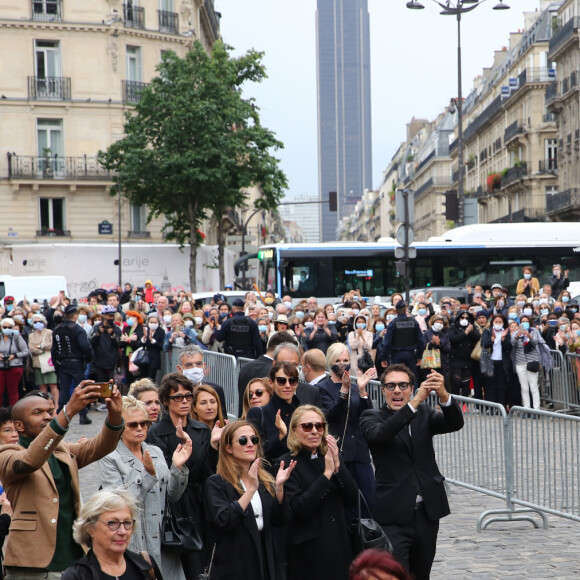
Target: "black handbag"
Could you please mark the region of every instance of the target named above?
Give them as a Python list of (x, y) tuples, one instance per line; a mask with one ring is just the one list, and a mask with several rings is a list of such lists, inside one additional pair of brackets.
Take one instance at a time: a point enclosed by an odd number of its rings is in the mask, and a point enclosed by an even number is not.
[(136, 353), (133, 362), (136, 366), (140, 368), (149, 366), (150, 362), (149, 352), (144, 348), (142, 346)]
[(169, 501), (166, 501), (165, 511), (162, 519), (161, 532), (161, 544), (163, 549), (170, 552), (179, 553), (184, 553), (192, 551), (199, 551), (203, 548), (203, 543), (200, 535), (195, 526), (194, 522), (189, 517), (179, 517), (172, 513)]
[(375, 366), (371, 355), (367, 349), (365, 348), (362, 356), (358, 359), (357, 363), (358, 369), (364, 373), (371, 368)]
[(527, 363), (526, 367), (527, 371), (531, 372), (538, 373), (540, 369), (540, 365), (539, 361), (531, 361)]
[(388, 550), (391, 554), (393, 551), (393, 547), (389, 539), (383, 529), (376, 521), (371, 518), (362, 518), (361, 499), (365, 506), (368, 514), (370, 511), (362, 493), (358, 491), (358, 499), (357, 519), (350, 524), (350, 535), (353, 555), (357, 555), (367, 549), (374, 548)]

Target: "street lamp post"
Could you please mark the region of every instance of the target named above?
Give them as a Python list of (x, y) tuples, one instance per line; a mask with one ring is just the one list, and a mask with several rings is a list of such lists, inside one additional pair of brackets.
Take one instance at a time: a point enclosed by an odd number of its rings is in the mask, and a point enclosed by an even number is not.
[[(457, 21), (457, 77), (458, 81), (457, 94), (458, 94), (456, 103), (458, 116), (458, 226), (464, 225), (464, 161), (463, 138), (463, 110), (462, 87), (462, 63), (461, 40), (461, 23), (462, 15), (473, 10), (487, 0), (448, 0), (444, 3), (437, 0), (431, 0), (439, 6), (443, 10), (439, 14), (455, 16)], [(407, 8), (417, 10), (424, 9), (424, 6), (417, 0), (410, 0), (406, 3)], [(501, 0), (492, 8), (495, 10), (503, 10), (511, 8)]]

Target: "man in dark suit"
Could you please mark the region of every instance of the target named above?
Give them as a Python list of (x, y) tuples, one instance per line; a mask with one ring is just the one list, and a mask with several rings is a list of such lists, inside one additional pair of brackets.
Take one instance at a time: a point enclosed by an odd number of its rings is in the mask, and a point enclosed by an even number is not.
[(243, 402), (243, 396), (248, 383), (251, 379), (255, 378), (268, 377), (274, 361), (274, 353), (276, 349), (280, 344), (287, 343), (297, 344), (294, 336), (286, 332), (276, 332), (270, 338), (267, 345), (267, 352), (251, 362), (244, 364), (239, 372), (238, 383), (239, 401), (238, 412), (238, 416), (242, 416)]
[[(444, 478), (437, 467), (432, 439), (433, 435), (461, 430), (464, 422), (460, 407), (445, 389), (443, 376), (433, 370), (411, 399), (415, 377), (412, 371), (404, 364), (395, 364), (388, 367), (381, 378), (382, 390), (386, 402), (380, 410), (366, 410), (361, 417), (360, 426), (371, 452), (375, 466), (376, 490), (376, 505), (375, 518), (383, 527), (394, 547), (394, 555), (410, 572), (416, 580), (428, 579), (435, 554), (439, 519), (449, 514), (450, 510), (444, 486)], [(437, 412), (424, 402), (432, 390), (438, 396), (441, 412)]]

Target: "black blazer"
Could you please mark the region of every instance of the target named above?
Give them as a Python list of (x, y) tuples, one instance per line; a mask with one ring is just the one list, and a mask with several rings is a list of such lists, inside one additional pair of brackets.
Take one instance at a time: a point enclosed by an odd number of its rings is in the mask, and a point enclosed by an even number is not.
[(165, 332), (161, 326), (154, 331), (153, 335), (154, 343), (151, 342), (150, 328), (147, 334), (145, 341), (141, 341), (143, 346), (147, 351), (149, 355), (149, 369), (161, 369), (161, 351), (162, 353), (165, 337)]
[(216, 545), (211, 574), (213, 580), (282, 580), (281, 558), (275, 554), (274, 537), (271, 528), (284, 526), (289, 518), (289, 509), (285, 501), (282, 505), (261, 484), (258, 490), (262, 503), (264, 526), (262, 532), (258, 530), (251, 503), (244, 512), (238, 502), (240, 495), (232, 484), (216, 474), (207, 479), (204, 492), (204, 501), (209, 528), (210, 541), (207, 550), (210, 558), (214, 543)]
[(319, 387), (303, 381), (299, 381), (296, 392), (296, 396), (297, 396), (301, 404), (309, 404), (314, 405), (321, 408), (322, 404), (321, 393)]
[[(506, 374), (508, 374), (512, 368), (511, 355), (512, 346), (511, 341), (511, 336), (508, 330), (507, 336), (501, 341), (502, 353), (502, 366)], [(482, 348), (493, 349), (492, 329), (487, 328), (482, 332), (481, 344)]]
[(324, 475), (325, 461), (322, 454), (312, 460), (310, 451), (303, 450), (294, 458), (288, 453), (281, 458), (286, 467), (293, 458), (298, 462), (284, 487), (286, 499), (292, 511), (292, 519), (287, 530), (288, 562), (288, 580), (304, 580), (308, 578), (340, 580), (347, 580), (349, 567), (353, 557), (348, 530), (347, 507), (354, 507), (357, 501), (358, 487), (348, 470), (341, 464), (340, 470), (328, 480)]
[[(360, 424), (362, 432), (369, 446), (375, 467), (376, 491), (376, 501), (375, 518), (380, 524), (407, 524), (413, 521), (417, 492), (414, 483), (416, 477), (419, 483), (426, 513), (430, 520), (435, 521), (449, 514), (450, 510), (444, 486), (444, 479), (437, 466), (432, 439), (434, 435), (447, 433), (460, 430), (465, 423), (458, 403), (452, 398), (451, 406), (441, 407), (442, 412), (436, 412), (425, 403), (421, 404), (415, 413), (408, 404), (396, 412), (389, 409), (386, 404), (379, 410), (368, 410), (362, 414)], [(409, 424), (411, 428), (411, 437), (409, 433)]]
[(239, 402), (238, 409), (238, 416), (241, 416), (243, 411), (243, 396), (248, 383), (251, 379), (255, 378), (268, 377), (274, 363), (273, 359), (266, 355), (262, 355), (255, 360), (244, 365), (239, 372), (238, 383)]
[(360, 429), (359, 423), (361, 413), (366, 410), (374, 408), (370, 399), (361, 399), (359, 389), (355, 384), (351, 388), (351, 403), (348, 422), (345, 436), (345, 424), (347, 413), (348, 401), (339, 396), (341, 384), (334, 383), (328, 376), (317, 384), (322, 398), (322, 408), (326, 415), (329, 425), (329, 432), (336, 438), (340, 438), (338, 444), (342, 448), (342, 452), (345, 462), (355, 462), (370, 463), (369, 449)]

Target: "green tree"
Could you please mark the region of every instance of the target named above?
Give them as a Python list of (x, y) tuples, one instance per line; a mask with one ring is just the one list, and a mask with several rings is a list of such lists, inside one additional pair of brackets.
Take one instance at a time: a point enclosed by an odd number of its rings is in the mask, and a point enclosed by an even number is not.
[[(133, 111), (127, 114), (124, 128), (125, 136), (100, 154), (101, 163), (116, 174), (112, 195), (120, 190), (133, 204), (148, 205), (149, 221), (160, 216), (166, 218), (163, 230), (166, 239), (190, 245), (190, 283), (192, 292), (196, 290), (197, 247), (201, 242), (199, 229), (203, 220), (212, 213), (219, 220), (225, 209), (243, 206), (247, 198), (240, 190), (253, 184), (260, 184), (264, 195), (256, 202), (267, 210), (276, 207), (287, 184), (285, 176), (272, 152), (283, 147), (271, 131), (261, 126), (258, 109), (252, 99), (242, 98), (242, 86), (248, 82), (260, 82), (267, 76), (261, 63), (262, 53), (251, 50), (236, 59), (230, 55), (232, 49), (218, 40), (209, 55), (198, 41), (184, 59), (169, 51), (165, 52), (157, 69), (159, 74), (140, 94), (140, 99)], [(220, 258), (221, 282), (223, 286), (223, 247)]]

